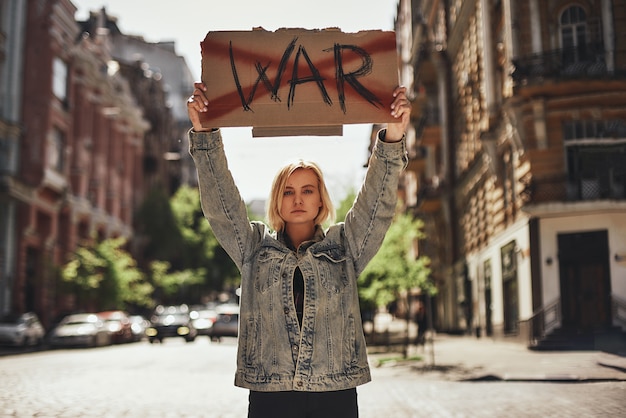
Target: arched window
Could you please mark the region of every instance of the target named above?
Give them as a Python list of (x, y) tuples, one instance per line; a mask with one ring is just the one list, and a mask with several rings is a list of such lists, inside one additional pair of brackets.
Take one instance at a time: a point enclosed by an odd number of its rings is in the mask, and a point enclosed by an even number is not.
[(560, 20), (561, 47), (563, 51), (563, 64), (573, 64), (586, 59), (585, 55), (586, 47), (588, 42), (587, 37), (587, 19), (586, 12), (579, 6), (571, 6), (563, 11)]

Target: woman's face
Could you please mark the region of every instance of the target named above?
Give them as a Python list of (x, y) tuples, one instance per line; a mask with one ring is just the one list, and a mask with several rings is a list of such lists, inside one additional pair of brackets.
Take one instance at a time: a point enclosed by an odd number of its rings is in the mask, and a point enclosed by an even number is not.
[(300, 168), (294, 171), (288, 178), (286, 184), (280, 204), (279, 211), (280, 216), (287, 224), (300, 223), (312, 223), (317, 216), (322, 205), (322, 201), (319, 190), (318, 179), (313, 170)]

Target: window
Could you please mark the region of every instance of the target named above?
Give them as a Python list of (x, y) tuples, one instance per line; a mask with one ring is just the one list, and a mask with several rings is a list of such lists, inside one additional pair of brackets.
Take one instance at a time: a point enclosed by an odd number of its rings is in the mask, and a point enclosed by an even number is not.
[(64, 157), (65, 136), (61, 130), (54, 128), (51, 135), (47, 155), (47, 164), (49, 168), (54, 170), (58, 172), (62, 172), (64, 167)]
[(67, 98), (67, 87), (68, 69), (67, 65), (63, 60), (55, 56), (53, 64), (53, 92), (56, 97), (61, 101), (65, 102)]
[(563, 137), (566, 142), (577, 140), (594, 140), (609, 139), (626, 139), (626, 120), (617, 119), (607, 120), (590, 120), (580, 119), (578, 120), (565, 121), (563, 124)]
[(623, 162), (626, 161), (626, 143), (611, 145), (587, 146), (583, 145), (566, 147), (567, 156), (568, 184), (568, 194), (570, 199), (578, 200), (613, 199), (625, 199), (626, 167)]
[(560, 21), (561, 47), (563, 51), (563, 64), (573, 64), (585, 59), (585, 51), (587, 43), (587, 19), (585, 11), (580, 6), (571, 6), (562, 13)]
[(566, 156), (568, 185), (567, 190), (568, 198), (572, 200), (621, 199), (625, 198), (626, 174), (626, 121), (620, 119), (604, 120), (582, 120), (566, 121), (563, 125), (563, 134)]

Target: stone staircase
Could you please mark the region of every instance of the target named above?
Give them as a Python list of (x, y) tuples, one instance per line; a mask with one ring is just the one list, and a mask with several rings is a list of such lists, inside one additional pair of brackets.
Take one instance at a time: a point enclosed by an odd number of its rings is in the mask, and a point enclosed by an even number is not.
[(530, 346), (529, 349), (547, 351), (552, 350), (556, 351), (573, 350), (579, 351), (592, 350), (597, 350), (620, 354), (626, 354), (626, 333), (619, 327), (611, 327), (603, 330), (583, 331), (557, 327), (535, 344)]

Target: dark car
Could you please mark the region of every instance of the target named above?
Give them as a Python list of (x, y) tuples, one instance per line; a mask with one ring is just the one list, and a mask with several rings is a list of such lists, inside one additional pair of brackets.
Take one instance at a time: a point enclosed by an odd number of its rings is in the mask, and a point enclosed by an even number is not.
[(238, 337), (239, 306), (236, 304), (227, 303), (227, 304), (218, 305), (216, 309), (217, 313), (217, 318), (211, 330), (211, 339), (214, 341), (220, 341), (222, 337)]
[(123, 311), (116, 310), (114, 311), (106, 311), (98, 313), (98, 314), (111, 334), (112, 343), (118, 344), (132, 342), (133, 340), (133, 336), (130, 319), (127, 313)]
[(184, 338), (186, 342), (193, 342), (197, 335), (197, 331), (193, 325), (190, 315), (190, 311), (187, 305), (180, 305), (178, 306), (158, 306), (155, 310), (150, 320), (150, 325), (146, 330), (146, 335), (150, 343), (161, 342), (166, 338), (170, 338), (175, 337)]

